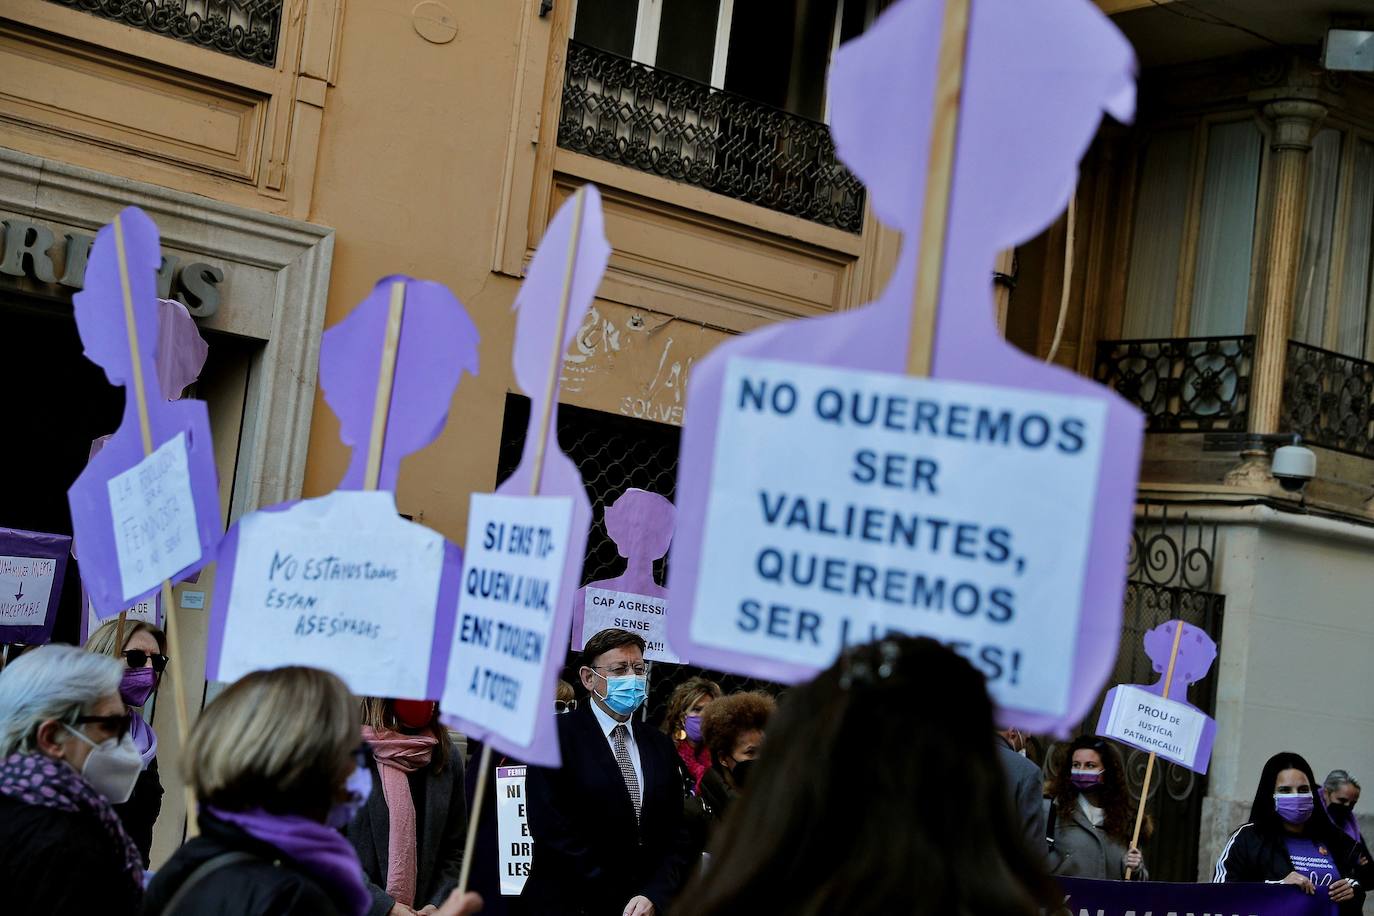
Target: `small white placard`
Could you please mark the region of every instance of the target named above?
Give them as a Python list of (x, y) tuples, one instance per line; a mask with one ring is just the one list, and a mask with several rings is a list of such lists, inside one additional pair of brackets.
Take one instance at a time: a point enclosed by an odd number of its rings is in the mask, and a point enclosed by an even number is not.
[(726, 369), (691, 631), (696, 642), (820, 670), (844, 648), (895, 632), (931, 636), (963, 655), (986, 675), (994, 698), (1005, 707), (1056, 715), (1065, 713), (1070, 689), (1106, 411), (1101, 400), (806, 364), (737, 358)]
[[(147, 598), (136, 603), (125, 610), (126, 621), (138, 620), (157, 626), (161, 623), (158, 619), (157, 608), (158, 595)], [(103, 620), (97, 615), (94, 605), (88, 598), (86, 608), (86, 633), (88, 637), (106, 621), (115, 618), (117, 614)]]
[(572, 500), (566, 497), (521, 497), (490, 494), (472, 494), (461, 590), (442, 708), (459, 712), (465, 720), (494, 731), (517, 745), (528, 746), (532, 740), (538, 715), (550, 715), (548, 697), (542, 686), (547, 665), (563, 666), (566, 647), (562, 639), (554, 646), (553, 626), (562, 580), (572, 514)]
[(181, 608), (191, 610), (203, 610), (205, 606), (205, 592), (201, 590), (191, 590), (187, 589), (180, 592), (179, 604)]
[(501, 895), (506, 896), (520, 896), (528, 876), (532, 859), (532, 839), (529, 832), (524, 793), (527, 768), (521, 766), (496, 768), (496, 799)]
[(237, 550), (216, 680), (231, 681), (253, 670), (290, 665), (316, 666), (337, 674), (358, 696), (423, 697), (426, 693), (444, 551), (442, 535), (398, 517), (392, 492), (337, 491), (278, 512), (255, 512), (239, 522)]
[(44, 624), (55, 577), (57, 560), (50, 558), (0, 555), (0, 626), (35, 626)]
[(1208, 717), (1200, 711), (1184, 703), (1163, 698), (1133, 685), (1123, 684), (1111, 691), (1113, 704), (1107, 719), (1107, 728), (1100, 735), (1156, 754), (1160, 757), (1190, 769), (1194, 767), (1199, 745)]
[(107, 481), (115, 543), (121, 579), (121, 592), (126, 600), (151, 589), (202, 557), (190, 479), (185, 433), (178, 433), (137, 464)]
[(609, 590), (588, 586), (584, 591), (583, 624), (583, 641), (603, 629), (617, 628), (636, 633), (646, 641), (645, 656), (647, 660), (679, 664), (681, 658), (669, 648), (667, 638), (668, 599)]

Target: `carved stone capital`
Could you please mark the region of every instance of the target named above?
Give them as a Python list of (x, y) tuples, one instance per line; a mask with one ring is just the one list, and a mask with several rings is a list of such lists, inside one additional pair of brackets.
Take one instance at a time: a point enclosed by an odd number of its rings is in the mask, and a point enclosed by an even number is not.
[(1328, 113), (1326, 106), (1312, 101), (1296, 99), (1286, 99), (1266, 103), (1262, 109), (1263, 115), (1275, 124), (1271, 147), (1274, 151), (1291, 150), (1305, 152), (1310, 151), (1313, 138), (1320, 123)]

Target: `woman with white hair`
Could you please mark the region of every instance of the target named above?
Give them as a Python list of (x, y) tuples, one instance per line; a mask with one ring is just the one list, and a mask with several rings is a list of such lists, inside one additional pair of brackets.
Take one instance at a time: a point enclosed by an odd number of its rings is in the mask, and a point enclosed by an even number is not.
[(0, 672), (0, 873), (8, 876), (4, 898), (7, 911), (18, 913), (67, 913), (136, 914), (142, 899), (143, 864), (139, 853), (111, 806), (127, 800), (144, 765), (129, 733), (131, 719), (119, 694), (122, 671), (115, 659), (53, 644), (30, 651)]

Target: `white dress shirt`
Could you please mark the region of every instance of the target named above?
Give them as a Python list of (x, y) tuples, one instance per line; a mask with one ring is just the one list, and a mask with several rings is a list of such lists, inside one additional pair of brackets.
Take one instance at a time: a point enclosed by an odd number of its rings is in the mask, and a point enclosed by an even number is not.
[(591, 702), (592, 710), (614, 756), (615, 750), (615, 744), (611, 734), (615, 726), (623, 724), (627, 733), (626, 746), (628, 750), (639, 787), (642, 800), (644, 795), (644, 781), (640, 755), (635, 739), (631, 720), (627, 720), (623, 723), (616, 720), (592, 699)]

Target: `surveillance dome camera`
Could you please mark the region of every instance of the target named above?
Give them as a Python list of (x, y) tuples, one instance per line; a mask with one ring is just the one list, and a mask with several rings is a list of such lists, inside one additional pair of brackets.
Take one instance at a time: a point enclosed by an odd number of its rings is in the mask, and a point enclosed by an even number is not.
[(1271, 464), (1271, 473), (1285, 490), (1292, 492), (1300, 492), (1315, 477), (1316, 467), (1316, 457), (1313, 451), (1301, 445), (1289, 445), (1276, 449)]

